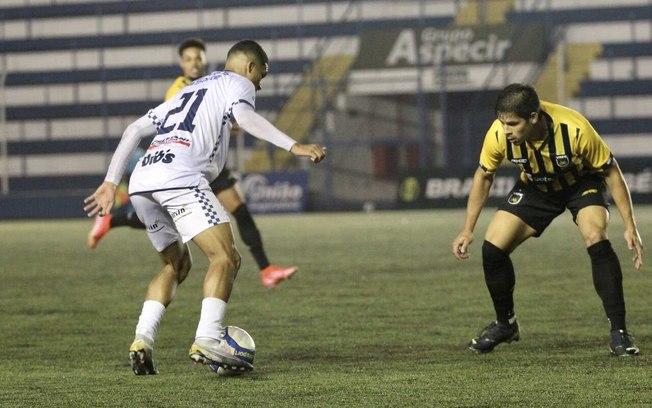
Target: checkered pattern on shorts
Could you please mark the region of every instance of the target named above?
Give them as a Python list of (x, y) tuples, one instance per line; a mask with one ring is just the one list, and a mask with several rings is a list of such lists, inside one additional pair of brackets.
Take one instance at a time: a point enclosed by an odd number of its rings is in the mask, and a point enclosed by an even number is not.
[(219, 217), (214, 207), (208, 199), (203, 191), (197, 188), (194, 189), (195, 195), (200, 205), (208, 223), (212, 225), (218, 225), (220, 221)]

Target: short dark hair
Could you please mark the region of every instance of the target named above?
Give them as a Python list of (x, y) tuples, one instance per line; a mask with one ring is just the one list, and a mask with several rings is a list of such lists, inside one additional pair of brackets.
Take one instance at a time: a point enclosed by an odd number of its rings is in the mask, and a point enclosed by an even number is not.
[(513, 113), (522, 118), (528, 119), (532, 112), (540, 112), (540, 103), (538, 95), (535, 89), (529, 85), (517, 83), (512, 83), (503, 89), (498, 96), (495, 106), (495, 115), (497, 116), (502, 113)]
[(233, 54), (240, 52), (252, 55), (259, 59), (262, 64), (268, 64), (268, 57), (266, 53), (260, 45), (256, 41), (247, 39), (238, 42), (230, 48), (227, 54), (227, 59)]
[(182, 56), (184, 50), (191, 47), (198, 48), (205, 52), (206, 50), (205, 44), (203, 40), (199, 38), (188, 38), (181, 42), (178, 48), (178, 52), (179, 56)]

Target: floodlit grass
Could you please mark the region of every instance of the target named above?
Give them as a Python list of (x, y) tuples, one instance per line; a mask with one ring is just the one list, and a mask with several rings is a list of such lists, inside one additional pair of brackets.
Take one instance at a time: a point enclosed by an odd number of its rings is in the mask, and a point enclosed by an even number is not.
[[(299, 275), (275, 289), (263, 289), (253, 260), (242, 243), (243, 264), (229, 305), (226, 323), (241, 326), (251, 333), (258, 345), (254, 372), (241, 378), (218, 378), (204, 367), (192, 365), (187, 354), (197, 324), (206, 259), (194, 246), (195, 267), (165, 314), (154, 352), (160, 376), (136, 377), (130, 371), (127, 355), (147, 284), (158, 268), (158, 258), (143, 232), (125, 228), (113, 230), (93, 252), (84, 246), (90, 220), (0, 222), (2, 277), (0, 293), (0, 407), (115, 407), (284, 406), (291, 407), (352, 406), (550, 407), (559, 406), (649, 406), (652, 402), (652, 327), (649, 304), (652, 278), (648, 265), (636, 272), (622, 237), (623, 226), (615, 210), (609, 235), (623, 265), (629, 327), (644, 355), (624, 360), (608, 355), (608, 325), (592, 284), (589, 259), (568, 213), (558, 218), (541, 238), (528, 241), (512, 256), (517, 272), (516, 305), (522, 328), (521, 342), (500, 346), (490, 355), (476, 355), (465, 349), (466, 342), (494, 317), (481, 272), (480, 248), (486, 224), (493, 211), (486, 210), (481, 219), (469, 261), (459, 263), (450, 254), (450, 245), (464, 219), (462, 210), (319, 214), (256, 217), (270, 257), (274, 263), (300, 266)], [(645, 244), (651, 242), (652, 207), (637, 207), (637, 217)]]

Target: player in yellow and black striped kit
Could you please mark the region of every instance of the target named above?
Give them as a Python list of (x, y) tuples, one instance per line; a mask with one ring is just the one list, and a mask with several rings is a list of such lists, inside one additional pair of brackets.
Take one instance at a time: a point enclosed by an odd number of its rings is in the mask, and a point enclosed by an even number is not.
[(620, 262), (607, 237), (608, 216), (607, 187), (625, 224), (625, 239), (629, 248), (634, 251), (634, 267), (639, 269), (643, 262), (642, 244), (635, 221), (630, 193), (618, 165), (609, 148), (587, 120), (578, 112), (563, 106), (541, 101), (533, 87), (521, 84), (512, 84), (503, 89), (497, 99), (495, 111), (497, 117), (486, 135), (480, 157), (480, 165), (475, 174), (468, 202), (464, 227), (453, 243), (453, 253), (459, 260), (468, 259), (468, 248), (473, 240), (473, 230), (490, 191), (495, 173), (503, 161), (508, 161), (520, 167), (521, 176), (507, 198), (499, 207), (488, 227), (482, 249), (484, 276), (496, 313), (496, 321), (487, 326), (468, 346), (471, 350), (483, 353), (490, 352), (497, 344), (519, 340), (520, 332), (514, 309), (513, 295), (515, 276), (510, 254), (529, 237), (538, 237), (554, 219), (568, 208), (578, 228), (591, 260), (594, 285), (610, 322), (610, 348), (612, 353), (619, 356), (639, 355), (639, 351), (626, 329), (625, 306)]

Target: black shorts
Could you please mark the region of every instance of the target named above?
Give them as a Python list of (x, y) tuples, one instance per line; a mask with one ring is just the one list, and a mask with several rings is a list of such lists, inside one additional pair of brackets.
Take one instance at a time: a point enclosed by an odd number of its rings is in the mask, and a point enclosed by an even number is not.
[(609, 205), (606, 196), (606, 186), (602, 175), (591, 175), (585, 177), (566, 191), (547, 193), (543, 192), (536, 187), (519, 180), (511, 191), (506, 200), (500, 204), (498, 209), (514, 214), (538, 232), (534, 236), (540, 236), (550, 223), (567, 208), (571, 211), (574, 222), (580, 209), (588, 206), (597, 205), (602, 206), (608, 209)]
[(231, 173), (229, 169), (224, 168), (218, 176), (218, 177), (211, 182), (210, 185), (211, 190), (217, 195), (217, 194), (234, 186), (237, 180)]

